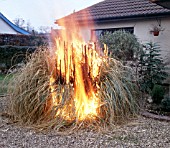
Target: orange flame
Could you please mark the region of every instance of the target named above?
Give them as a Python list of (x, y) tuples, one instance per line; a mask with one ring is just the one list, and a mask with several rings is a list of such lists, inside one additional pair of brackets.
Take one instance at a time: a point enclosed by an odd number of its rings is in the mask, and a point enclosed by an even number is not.
[[(79, 35), (77, 30), (79, 27), (75, 23), (76, 21), (74, 19), (68, 23), (71, 24), (71, 34), (66, 34), (69, 32), (67, 27), (61, 34), (61, 38), (56, 38), (56, 48), (55, 52), (56, 64), (55, 62), (56, 71), (55, 69), (56, 74), (53, 74), (50, 79), (50, 87), (52, 94), (53, 105), (54, 107), (58, 106), (62, 104), (62, 95), (58, 96), (57, 92), (54, 90), (56, 89), (53, 84), (56, 83), (62, 86), (71, 85), (73, 90), (73, 98), (66, 98), (71, 99), (74, 105), (70, 104), (64, 105), (56, 111), (56, 115), (61, 117), (67, 120), (72, 120), (74, 118), (79, 121), (87, 119), (95, 119), (96, 116), (98, 116), (101, 103), (100, 99), (98, 96), (98, 88), (99, 90), (98, 82), (98, 78), (102, 59), (95, 49), (95, 44), (91, 43), (90, 45), (86, 45)], [(61, 94), (67, 91), (63, 88), (60, 92)], [(59, 23), (63, 25), (65, 27), (64, 21)], [(63, 39), (66, 42), (62, 42)], [(74, 113), (74, 117), (72, 115)]]

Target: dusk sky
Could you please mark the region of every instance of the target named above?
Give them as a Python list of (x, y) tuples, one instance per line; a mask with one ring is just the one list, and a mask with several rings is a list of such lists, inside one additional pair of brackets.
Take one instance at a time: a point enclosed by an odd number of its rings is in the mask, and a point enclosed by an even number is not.
[(13, 22), (14, 19), (18, 18), (22, 18), (27, 22), (29, 21), (33, 27), (35, 27), (36, 30), (39, 26), (46, 26), (55, 27), (54, 22), (55, 20), (60, 18), (73, 12), (74, 10), (77, 11), (92, 5), (101, 1), (103, 0), (0, 0), (0, 12), (9, 19), (9, 20)]

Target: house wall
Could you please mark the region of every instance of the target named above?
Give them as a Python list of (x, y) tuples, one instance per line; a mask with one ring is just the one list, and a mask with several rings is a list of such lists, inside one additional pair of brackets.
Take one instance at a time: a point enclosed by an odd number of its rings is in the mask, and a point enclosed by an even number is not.
[(161, 31), (159, 35), (160, 36), (155, 36), (151, 33), (150, 32), (151, 27), (152, 29), (152, 24), (157, 24), (157, 21), (155, 20), (148, 20), (140, 22), (137, 22), (135, 28), (134, 33), (139, 39), (142, 43), (145, 43), (150, 41), (155, 42), (156, 42), (161, 46), (162, 54), (163, 58), (169, 60), (168, 58), (170, 58), (170, 18), (165, 18), (161, 19), (161, 25), (163, 29), (164, 27), (164, 31)]
[(0, 34), (16, 34), (18, 33), (14, 30), (7, 24), (1, 19), (0, 20)]
[(153, 25), (157, 25), (158, 23), (157, 19), (148, 19), (144, 20), (142, 19), (137, 21), (133, 20), (127, 21), (112, 22), (93, 25), (86, 26), (82, 26), (81, 28), (81, 32), (85, 41), (88, 42), (91, 38), (91, 30), (94, 29), (101, 29), (114, 28), (133, 27), (134, 27), (134, 33), (137, 37), (138, 38), (140, 43), (146, 43), (151, 41), (156, 42), (160, 45), (162, 52), (162, 54), (163, 58), (169, 60), (170, 58), (170, 17), (166, 18), (161, 18), (161, 25), (163, 29), (165, 30), (160, 32), (159, 36), (155, 36), (149, 31), (152, 29)]

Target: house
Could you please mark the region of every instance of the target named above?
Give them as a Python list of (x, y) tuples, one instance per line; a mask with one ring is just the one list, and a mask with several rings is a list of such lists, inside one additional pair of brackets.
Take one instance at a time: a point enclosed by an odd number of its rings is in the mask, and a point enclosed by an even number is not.
[[(105, 0), (87, 8), (74, 13), (60, 19), (56, 20), (55, 24), (61, 25), (60, 22), (66, 24), (70, 24), (70, 19), (74, 18), (79, 25), (80, 31), (85, 41), (94, 40), (94, 36), (98, 36), (105, 31), (112, 31), (116, 30), (121, 29), (127, 30), (135, 34), (141, 43), (145, 43), (150, 41), (157, 42), (160, 44), (162, 50), (164, 51), (162, 53), (166, 59), (166, 56), (170, 54), (170, 10), (151, 2), (152, 1), (146, 0)], [(159, 27), (163, 29), (158, 36), (154, 36), (153, 31), (153, 26)]]
[(10, 21), (1, 13), (0, 14), (0, 34), (19, 34), (26, 35), (30, 35), (30, 33), (19, 27), (14, 24)]

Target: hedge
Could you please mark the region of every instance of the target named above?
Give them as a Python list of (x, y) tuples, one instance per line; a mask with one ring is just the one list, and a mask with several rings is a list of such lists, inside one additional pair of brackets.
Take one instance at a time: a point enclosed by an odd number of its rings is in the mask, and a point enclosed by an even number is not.
[(25, 60), (26, 53), (30, 53), (34, 52), (37, 47), (47, 45), (48, 47), (50, 35), (29, 35), (11, 34), (0, 34), (0, 72), (4, 72), (8, 71), (9, 68), (12, 68), (10, 67), (18, 64)]
[(31, 53), (35, 51), (37, 47), (38, 46), (16, 46), (6, 45), (2, 45), (4, 46), (0, 46), (0, 72), (7, 72), (7, 70), (11, 68), (13, 66), (18, 64), (19, 63), (23, 62), (26, 56), (26, 53)]
[(0, 46), (5, 45), (23, 46), (38, 46), (46, 44), (48, 44), (48, 38), (51, 36), (45, 35), (27, 35), (11, 34), (0, 34)]

